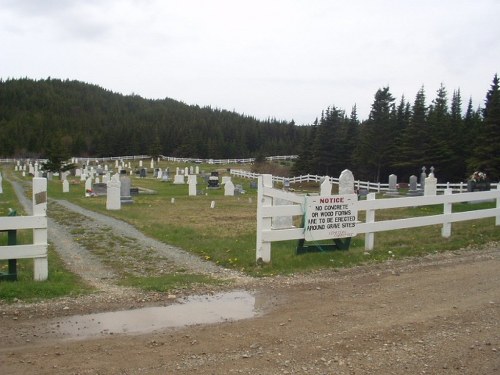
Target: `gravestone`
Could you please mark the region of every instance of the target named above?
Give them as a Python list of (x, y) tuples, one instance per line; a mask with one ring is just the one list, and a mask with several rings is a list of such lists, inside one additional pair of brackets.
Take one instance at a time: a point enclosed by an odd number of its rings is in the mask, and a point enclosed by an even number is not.
[(226, 182), (224, 186), (224, 195), (227, 196), (234, 196), (235, 192), (235, 187), (232, 181), (230, 180)]
[(92, 177), (91, 179), (90, 177), (85, 180), (85, 189), (86, 193), (87, 191), (91, 191), (92, 189)]
[(189, 174), (189, 170), (188, 167), (185, 167), (184, 170), (184, 175), (188, 175)]
[(383, 195), (386, 196), (392, 197), (399, 196), (399, 193), (397, 183), (397, 177), (395, 174), (391, 174), (389, 177), (389, 184), (388, 191)]
[(427, 177), (426, 171), (426, 167), (424, 165), (422, 168), (422, 173), (420, 175), (420, 188), (422, 192), (424, 192), (425, 186), (425, 180)]
[(324, 176), (320, 186), (320, 195), (323, 196), (327, 196), (331, 195), (332, 189), (332, 184), (330, 180), (329, 176)]
[(247, 192), (243, 189), (242, 185), (238, 184), (235, 185), (235, 189), (234, 191), (235, 195), (245, 194)]
[(189, 195), (190, 196), (196, 196), (197, 194), (196, 185), (197, 187), (197, 179), (195, 175), (189, 175), (188, 177), (188, 181), (189, 189), (188, 187)]
[(433, 174), (434, 168), (432, 167), (430, 168), (431, 172), (430, 171), (429, 176), (425, 179), (424, 194), (426, 196), (436, 195), (437, 193), (437, 180), (434, 176), (434, 172)]
[[(279, 216), (275, 217), (272, 217), (271, 224), (272, 229), (286, 229), (293, 228), (293, 217), (291, 216)], [(283, 205), (287, 205), (291, 204), (291, 202), (287, 200), (280, 198), (273, 198), (273, 206)]]
[(189, 168), (189, 174), (194, 174), (194, 168), (195, 167), (191, 166)]
[(151, 159), (150, 165), (151, 169), (154, 169), (154, 159)]
[(0, 173), (0, 194), (4, 193), (3, 192), (3, 178), (1, 172)]
[(107, 189), (106, 210), (121, 210), (121, 184), (119, 174), (115, 174), (107, 183)]
[(120, 175), (120, 198), (121, 204), (129, 204), (133, 203), (133, 201), (130, 193), (131, 183), (131, 178), (125, 175)]
[(95, 195), (100, 196), (105, 196), (107, 193), (107, 184), (105, 183), (95, 183), (93, 186), (93, 191)]
[(184, 176), (185, 175), (177, 174), (174, 177), (173, 185), (174, 184), (183, 184), (185, 183)]
[(157, 179), (160, 179), (161, 180), (163, 176), (163, 170), (162, 172), (161, 168), (159, 168), (157, 174)]
[(66, 179), (64, 179), (63, 182), (62, 187), (63, 185), (63, 193), (68, 193), (69, 191), (69, 181)]
[(139, 162), (139, 167), (142, 168), (143, 166), (143, 162), (141, 159)]
[(147, 173), (146, 174), (146, 170), (145, 168), (141, 168), (140, 171), (140, 176), (141, 178), (145, 178)]
[(290, 189), (290, 183), (289, 179), (285, 179), (283, 184), (283, 188), (285, 191), (289, 191)]
[(423, 195), (423, 192), (420, 190), (418, 190), (418, 180), (417, 176), (413, 175), (411, 175), (409, 181), (409, 190), (407, 194), (409, 196), (419, 196)]
[(355, 194), (354, 183), (354, 179), (353, 175), (351, 171), (346, 169), (341, 174), (339, 178), (339, 195)]
[(200, 173), (199, 166), (196, 166), (195, 169), (195, 174), (199, 175), (198, 174)]

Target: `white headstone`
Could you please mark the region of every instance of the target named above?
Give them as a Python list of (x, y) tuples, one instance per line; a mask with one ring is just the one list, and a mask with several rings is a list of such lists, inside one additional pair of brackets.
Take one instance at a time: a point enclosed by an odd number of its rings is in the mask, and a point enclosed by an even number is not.
[(85, 181), (85, 191), (89, 191), (92, 190), (92, 178), (87, 178)]
[(352, 172), (346, 169), (341, 174), (339, 178), (339, 195), (355, 194), (353, 193), (355, 192), (354, 185), (354, 178)]
[(224, 187), (224, 195), (227, 196), (234, 196), (235, 187), (230, 178), (225, 184)]
[(197, 194), (197, 189), (196, 191), (197, 183), (197, 179), (195, 175), (190, 175), (188, 176), (189, 192), (189, 196), (196, 196)]
[(195, 174), (197, 174), (198, 176), (199, 172), (199, 166), (196, 166), (195, 169)]
[(434, 176), (433, 169), (431, 166), (431, 172), (425, 180), (424, 193), (425, 196), (428, 196), (437, 195), (437, 180)]
[(320, 195), (323, 196), (327, 196), (331, 195), (332, 189), (332, 184), (330, 180), (329, 176), (325, 176), (323, 181), (320, 186)]
[(154, 169), (154, 161), (152, 158), (150, 164), (151, 169)]
[[(272, 228), (275, 229), (284, 229), (293, 228), (293, 217), (291, 216), (279, 216), (277, 217), (273, 217), (271, 223)], [(284, 199), (278, 198), (273, 198), (273, 205), (277, 206), (280, 205), (286, 205), (293, 204), (289, 201)], [(331, 193), (327, 194), (330, 195)]]
[(3, 193), (3, 180), (1, 172), (0, 175), (0, 194)]
[(189, 168), (187, 167), (185, 167), (184, 171), (184, 175), (188, 175), (189, 173)]
[(67, 179), (64, 179), (63, 182), (63, 193), (68, 193), (69, 191), (69, 183)]
[(121, 210), (121, 184), (119, 175), (115, 174), (107, 183), (107, 191), (106, 210)]
[(173, 185), (174, 184), (183, 184), (185, 183), (184, 176), (185, 175), (177, 174), (174, 177)]

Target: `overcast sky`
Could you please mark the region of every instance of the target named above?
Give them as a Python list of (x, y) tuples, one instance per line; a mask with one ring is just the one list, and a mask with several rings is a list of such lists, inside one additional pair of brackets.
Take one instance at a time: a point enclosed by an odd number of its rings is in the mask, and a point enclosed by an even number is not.
[(21, 78), (44, 79), (48, 77), (84, 81), (127, 95), (135, 94), (148, 98), (171, 98), (187, 103), (224, 109), (264, 119), (270, 117), (302, 124), (312, 123), (328, 106), (335, 105), (349, 114), (353, 105), (357, 105), (359, 118), (367, 119), (377, 89), (388, 86), (398, 101), (403, 94), (412, 104), (418, 89), (424, 85), (429, 105), (441, 83), (447, 88), (449, 99), (456, 88), (461, 90), (464, 111), (470, 96), (476, 106), (482, 104), (495, 72), (500, 74), (500, 0), (251, 0), (0, 0), (0, 79)]

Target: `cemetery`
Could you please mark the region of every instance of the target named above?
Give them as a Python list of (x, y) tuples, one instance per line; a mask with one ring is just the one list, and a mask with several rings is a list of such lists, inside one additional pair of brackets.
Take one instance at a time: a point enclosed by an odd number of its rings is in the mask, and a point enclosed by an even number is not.
[[(344, 232), (344, 236), (329, 236), (341, 245), (341, 238), (349, 238), (349, 251), (342, 254), (319, 254), (315, 257), (307, 257), (313, 268), (323, 263), (325, 257), (339, 257), (339, 264), (349, 263), (359, 252), (366, 257), (386, 257), (376, 251), (379, 245), (383, 249), (387, 230), (414, 228), (414, 234), (435, 232), (438, 224), (442, 224), (442, 236), (431, 237), (428, 247), (441, 238), (451, 238), (451, 225), (461, 228), (459, 221), (492, 217), (497, 221), (491, 224), (492, 233), (498, 222), (497, 184), (491, 184), (492, 191), (485, 192), (485, 196), (473, 195), (479, 203), (472, 207), (466, 198), (461, 198), (468, 188), (467, 182), (438, 184), (431, 167), (428, 175), (423, 167), (419, 177), (413, 176), (402, 190), (395, 175), (389, 175), (387, 184), (356, 181), (353, 175), (347, 186), (343, 188), (340, 178), (310, 175), (294, 177), (266, 176), (266, 185), (274, 191), (268, 199), (262, 189), (261, 176), (241, 168), (243, 163), (223, 165), (218, 169), (207, 163), (190, 163), (185, 160), (118, 159), (110, 160), (71, 160), (79, 166), (70, 173), (48, 179), (48, 196), (57, 199), (65, 199), (87, 208), (128, 221), (152, 236), (166, 238), (170, 242), (226, 267), (235, 268), (258, 274), (274, 273), (283, 261), (289, 265), (304, 263), (296, 257), (297, 249), (304, 245), (304, 231), (309, 241), (321, 244), (318, 248), (327, 249), (327, 245), (322, 243), (330, 237), (313, 238), (306, 229), (313, 227), (302, 224), (304, 213), (296, 204), (303, 204), (304, 195), (357, 194), (359, 217), (336, 217), (322, 229), (356, 228), (355, 232)], [(404, 217), (401, 212), (394, 211), (385, 223), (378, 218), (385, 218), (390, 208), (407, 207), (407, 216), (420, 215), (431, 208), (432, 217), (423, 219)], [(37, 163), (18, 164), (15, 173), (29, 181), (29, 175), (23, 175), (26, 168), (34, 175), (39, 172)], [(231, 241), (237, 232), (239, 239), (224, 251), (210, 244), (219, 240)], [(463, 210), (473, 209), (477, 213), (451, 217), (450, 211), (453, 204)], [(188, 237), (171, 234), (184, 227), (186, 222), (193, 234)], [(260, 262), (271, 263), (270, 241), (274, 243), (272, 267), (255, 266)], [(411, 255), (410, 246), (401, 244), (401, 255)], [(329, 205), (321, 215), (334, 214), (335, 205)], [(273, 200), (282, 214), (271, 214)], [(383, 202), (383, 210), (375, 214), (376, 206)], [(484, 207), (488, 207), (485, 214), (477, 212)], [(158, 232), (158, 223), (166, 226)], [(422, 228), (415, 228), (420, 219)], [(374, 233), (379, 231), (376, 242)], [(449, 194), (453, 199), (445, 198)]]
[[(423, 335), (431, 347), (460, 352), (460, 345), (425, 328), (414, 327), (407, 317), (418, 320), (437, 309), (449, 319), (448, 309), (453, 313), (453, 323), (461, 321), (456, 311), (467, 307), (459, 301), (470, 294), (484, 301), (492, 300), (492, 293), (478, 296), (475, 286), (458, 276), (473, 273), (476, 281), (485, 285), (495, 272), (494, 253), (487, 249), (477, 252), (460, 250), (467, 246), (483, 246), (498, 240), (499, 192), (497, 184), (491, 183), (488, 191), (467, 191), (467, 183), (439, 183), (439, 176), (428, 174), (401, 183), (394, 174), (387, 177), (387, 184), (358, 181), (348, 170), (335, 177), (307, 175), (294, 178), (256, 174), (240, 163), (234, 165), (195, 163), (160, 161), (138, 173), (138, 160), (125, 167), (113, 163), (91, 162), (64, 176), (34, 177), (2, 164), (3, 198), (13, 197), (10, 181), (30, 186), (37, 178), (45, 182), (48, 201), (37, 200), (47, 205), (46, 214), (53, 223), (71, 233), (74, 241), (100, 259), (106, 267), (102, 268), (78, 252), (87, 268), (83, 274), (86, 281), (101, 278), (96, 285), (127, 289), (118, 295), (109, 291), (97, 293), (73, 281), (58, 281), (61, 264), (46, 244), (56, 239), (47, 236), (47, 217), (41, 215), (41, 224), (23, 227), (19, 246), (31, 246), (33, 230), (45, 231), (38, 253), (28, 253), (49, 266), (47, 281), (30, 259), (18, 259), (18, 284), (37, 285), (37, 291), (59, 284), (70, 285), (81, 294), (56, 302), (18, 303), (20, 288), (12, 308), (4, 305), (3, 333), (7, 344), (24, 345), (25, 351), (8, 360), (24, 370), (30, 354), (43, 359), (41, 369), (57, 373), (81, 352), (91, 353), (95, 345), (108, 345), (119, 340), (132, 362), (145, 366), (158, 358), (157, 347), (165, 351), (165, 366), (191, 361), (182, 357), (182, 352), (194, 349), (212, 353), (213, 337), (220, 337), (221, 345), (237, 353), (240, 365), (251, 363), (254, 369), (276, 358), (269, 349), (261, 353), (260, 345), (274, 349), (276, 336), (307, 349), (310, 340), (327, 349), (325, 357), (340, 356), (344, 339), (358, 340), (350, 334), (361, 326), (366, 335), (380, 337), (375, 347), (394, 339), (386, 330), (381, 333), (380, 321), (411, 328), (412, 335)], [(125, 319), (125, 313), (136, 314), (135, 322), (152, 306), (159, 309), (181, 306), (189, 310), (173, 314), (177, 319), (196, 315), (187, 302), (177, 305), (174, 301), (194, 293), (205, 295), (204, 301), (217, 304), (198, 307), (202, 317), (208, 309), (236, 320), (213, 325), (199, 324), (161, 333), (163, 322), (154, 320), (159, 333), (142, 333), (138, 336), (119, 334), (119, 324), (108, 333), (99, 325), (109, 316), (108, 328)], [(136, 230), (150, 238), (186, 250), (202, 262), (188, 258), (184, 266), (166, 262)], [(212, 291), (234, 289), (259, 290), (257, 294), (231, 291), (226, 295), (248, 309), (230, 317), (222, 297)], [(99, 353), (79, 368), (104, 368), (110, 359), (116, 362), (119, 350), (101, 357)], [(114, 225), (88, 219), (90, 212), (131, 224), (122, 232), (115, 232)], [(63, 355), (51, 356), (57, 351), (46, 337), (58, 344), (61, 337), (67, 339), (79, 335), (78, 341), (66, 341)], [(10, 207), (17, 209), (21, 217), (30, 218), (14, 200), (0, 202), (1, 215)], [(475, 366), (491, 361), (489, 351), (483, 350), (480, 356), (467, 361)], [(489, 340), (488, 330), (471, 330), (474, 341)], [(427, 345), (407, 344), (419, 357), (427, 354)], [(219, 188), (209, 188), (213, 170), (218, 170)], [(422, 299), (432, 303), (421, 311), (414, 307)], [(127, 329), (148, 329), (147, 320)], [(0, 281), (0, 293), (7, 291), (6, 285), (15, 283)], [(438, 292), (448, 301), (434, 300), (431, 294)], [(268, 306), (264, 317), (250, 319), (261, 314), (260, 305)], [(51, 316), (57, 316), (57, 327), (47, 325)], [(92, 173), (100, 165), (111, 174)], [(293, 351), (281, 347), (280, 351), (290, 359)], [(197, 366), (207, 369), (209, 360), (197, 361)], [(494, 306), (482, 312), (491, 318)], [(301, 353), (301, 361), (309, 361), (310, 355)], [(5, 237), (0, 237), (0, 244), (7, 249)], [(447, 329), (448, 334), (461, 335), (458, 331)], [(171, 279), (181, 280), (179, 284), (168, 284)], [(216, 362), (224, 364), (225, 353)], [(84, 314), (76, 322), (74, 314)], [(395, 313), (396, 309), (405, 309), (403, 314)], [(4, 271), (7, 261), (0, 259)]]

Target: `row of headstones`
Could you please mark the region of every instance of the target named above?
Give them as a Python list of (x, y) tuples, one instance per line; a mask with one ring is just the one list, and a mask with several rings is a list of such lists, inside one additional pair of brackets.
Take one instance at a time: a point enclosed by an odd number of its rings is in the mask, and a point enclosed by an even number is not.
[[(417, 176), (410, 176), (410, 189), (408, 194), (419, 195), (437, 195), (437, 180), (434, 175), (434, 169), (431, 167), (431, 172), (428, 177), (426, 174), (424, 178), (425, 168), (423, 171), (421, 183), (423, 186), (423, 191), (417, 189)], [(355, 181), (352, 172), (348, 170), (344, 170), (339, 177), (339, 195), (356, 194)], [(284, 216), (280, 217), (272, 217), (272, 229), (284, 229), (293, 227), (293, 218), (290, 216)], [(329, 177), (326, 175), (320, 185), (320, 196), (328, 196), (332, 194), (332, 189), (333, 185)], [(387, 194), (398, 195), (397, 179), (397, 175), (391, 175), (389, 178), (389, 189)], [(272, 201), (274, 205), (284, 205), (291, 203), (287, 200), (276, 198)]]
[[(242, 185), (235, 185), (232, 181), (230, 176), (222, 176), (222, 185), (224, 185), (224, 196), (233, 196), (243, 194), (245, 194), (245, 190), (242, 187)], [(197, 175), (188, 175), (188, 195), (193, 196), (200, 195), (200, 193), (197, 189)]]
[[(434, 168), (431, 166), (430, 171), (428, 177), (425, 171), (427, 169), (423, 166), (422, 171), (420, 178), (420, 188), (418, 188), (418, 180), (417, 176), (413, 175), (409, 177), (409, 189), (406, 195), (411, 196), (419, 196), (423, 195), (428, 196), (433, 195), (437, 195), (437, 179), (434, 174)], [(389, 176), (389, 184), (388, 191), (384, 194), (387, 196), (399, 196), (397, 177), (394, 173)]]

